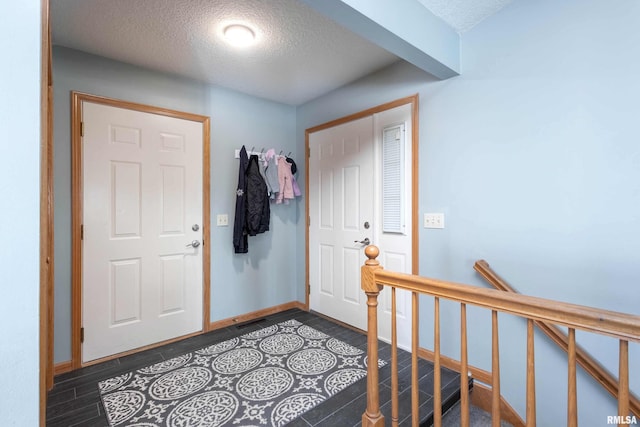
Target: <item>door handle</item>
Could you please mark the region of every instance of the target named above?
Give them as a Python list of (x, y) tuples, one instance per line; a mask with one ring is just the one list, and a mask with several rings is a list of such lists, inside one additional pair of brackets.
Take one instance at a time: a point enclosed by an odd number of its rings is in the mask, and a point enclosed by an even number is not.
[(370, 240), (368, 237), (366, 238), (365, 239), (361, 241), (355, 240), (354, 243), (359, 243), (364, 245), (368, 245), (370, 244)]
[(186, 247), (191, 247), (196, 248), (200, 246), (200, 242), (197, 240), (193, 240), (191, 243), (186, 245)]

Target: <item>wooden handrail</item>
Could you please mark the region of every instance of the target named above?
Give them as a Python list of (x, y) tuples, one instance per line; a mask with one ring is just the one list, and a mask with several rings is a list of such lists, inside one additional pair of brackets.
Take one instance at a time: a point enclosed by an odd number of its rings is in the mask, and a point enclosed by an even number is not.
[(391, 272), (379, 268), (375, 273), (375, 285), (388, 286), (429, 295), (507, 313), (534, 320), (545, 321), (564, 326), (596, 333), (630, 341), (640, 342), (640, 316), (622, 313), (524, 295), (508, 293), (496, 290), (477, 287), (401, 273)]
[[(579, 346), (576, 346), (576, 359), (577, 363), (611, 394), (614, 398), (618, 398), (619, 393), (618, 380), (611, 373), (592, 357), (589, 353)], [(513, 287), (492, 270), (489, 264), (484, 260), (479, 260), (474, 264), (474, 269), (493, 286), (497, 289), (501, 291), (519, 294)], [(562, 349), (567, 352), (569, 348), (569, 340), (567, 334), (557, 327), (551, 324), (536, 319), (535, 323), (539, 328), (543, 332)], [(629, 393), (629, 409), (636, 417), (640, 417), (640, 399), (632, 393)]]
[[(376, 246), (366, 246), (365, 251), (367, 259), (361, 269), (361, 288), (367, 294), (368, 338), (367, 360), (373, 361), (378, 359), (377, 311), (378, 297), (384, 286), (412, 292), (412, 406), (414, 410), (418, 404), (417, 359), (418, 349), (418, 300), (420, 293), (434, 298), (434, 365), (438, 371), (440, 355), (439, 334), (439, 300), (444, 299), (460, 303), (461, 307), (469, 304), (492, 311), (492, 425), (499, 425), (500, 418), (499, 397), (500, 382), (498, 332), (498, 314), (502, 312), (518, 316), (528, 320), (527, 365), (535, 363), (533, 357), (533, 342), (532, 320), (541, 324), (550, 323), (568, 327), (570, 334), (567, 343), (569, 369), (568, 388), (567, 424), (572, 427), (577, 425), (576, 365), (578, 361), (578, 353), (575, 341), (575, 330), (581, 330), (617, 338), (620, 342), (620, 357), (619, 364), (620, 380), (618, 398), (620, 419), (628, 415), (630, 405), (625, 402), (630, 396), (628, 385), (628, 341), (640, 342), (640, 316), (611, 311), (497, 290), (466, 285), (407, 274), (385, 271), (376, 259), (380, 252)], [(383, 427), (385, 422), (380, 410), (379, 400), (378, 363), (368, 363), (367, 368), (367, 407), (362, 417), (362, 426), (367, 427)], [(528, 372), (527, 397), (527, 415), (535, 413), (535, 390), (533, 372)], [(411, 424), (416, 427), (419, 423), (416, 411), (412, 410)], [(434, 414), (434, 425), (440, 427), (441, 421), (437, 409)], [(434, 403), (438, 401), (440, 390), (434, 386)], [(528, 425), (535, 425), (535, 416), (527, 420)], [(434, 371), (434, 384), (437, 384), (436, 375)], [(392, 360), (394, 366), (398, 361)]]

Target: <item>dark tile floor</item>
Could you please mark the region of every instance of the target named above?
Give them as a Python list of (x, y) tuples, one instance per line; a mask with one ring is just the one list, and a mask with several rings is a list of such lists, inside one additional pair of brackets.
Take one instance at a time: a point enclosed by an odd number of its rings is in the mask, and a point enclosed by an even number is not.
[[(366, 351), (366, 336), (317, 315), (299, 310), (288, 310), (245, 325), (236, 325), (135, 354), (59, 375), (54, 379), (54, 387), (48, 395), (47, 406), (47, 427), (93, 426), (98, 427), (108, 426), (98, 390), (98, 382), (126, 372), (166, 360), (191, 351), (289, 319), (297, 320)], [(366, 407), (366, 379), (363, 379), (309, 411), (288, 426), (327, 426), (336, 427), (360, 425), (362, 414)], [(400, 426), (411, 425), (410, 353), (399, 350)], [(433, 408), (432, 392), (433, 388), (433, 365), (421, 360), (419, 364), (420, 382), (420, 411), (421, 425), (430, 425)], [(443, 412), (459, 400), (459, 374), (442, 368), (442, 390)], [(390, 420), (391, 405), (390, 398), (390, 364), (380, 369), (380, 397), (381, 409), (386, 420)], [(379, 358), (390, 361), (390, 345), (379, 342)]]

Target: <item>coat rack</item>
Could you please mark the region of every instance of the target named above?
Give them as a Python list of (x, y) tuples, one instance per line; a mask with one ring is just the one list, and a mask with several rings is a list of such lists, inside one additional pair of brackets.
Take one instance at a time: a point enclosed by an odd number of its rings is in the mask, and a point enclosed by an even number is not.
[[(251, 150), (247, 150), (247, 156), (256, 155), (262, 160), (264, 157), (266, 151), (264, 148), (259, 151), (255, 151), (255, 147), (254, 146)], [(240, 158), (240, 149), (235, 149), (235, 158), (238, 159)], [(278, 155), (276, 156), (283, 156), (283, 150), (280, 150)], [(292, 153), (291, 151), (284, 157), (290, 157)]]

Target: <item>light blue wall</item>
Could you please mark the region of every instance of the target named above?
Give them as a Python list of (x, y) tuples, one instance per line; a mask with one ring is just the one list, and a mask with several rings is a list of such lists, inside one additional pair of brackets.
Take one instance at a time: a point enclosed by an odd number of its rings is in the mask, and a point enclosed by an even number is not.
[[(399, 64), (298, 108), (298, 142), (305, 128), (413, 93), (420, 94), (420, 169), (419, 212), (445, 212), (445, 230), (420, 230), (420, 274), (485, 287), (472, 268), (474, 261), (484, 258), (522, 293), (639, 315), (640, 281), (640, 149), (637, 124), (640, 113), (640, 57), (635, 54), (640, 43), (640, 4), (632, 0), (612, 2), (575, 0), (516, 1), (462, 37), (462, 76), (438, 83), (408, 64)], [(561, 425), (566, 418), (566, 357), (540, 336), (536, 346), (538, 365), (538, 424)], [(524, 415), (525, 323), (505, 315), (501, 317), (502, 392), (513, 406)], [(615, 403), (579, 370), (579, 419), (581, 425), (604, 425), (608, 416), (616, 413)], [(490, 315), (470, 309), (470, 357), (472, 364), (490, 370)], [(459, 312), (457, 306), (443, 305), (443, 351), (454, 358), (459, 356)], [(617, 341), (578, 334), (578, 340), (613, 372), (617, 372)], [(421, 302), (421, 345), (432, 348), (431, 301), (425, 297)], [(640, 348), (631, 345), (631, 388), (640, 392)]]
[[(70, 91), (73, 90), (209, 116), (211, 120), (211, 213), (212, 217), (211, 238), (211, 321), (218, 320), (296, 300), (295, 266), (296, 250), (296, 224), (304, 205), (302, 200), (290, 205), (273, 206), (270, 232), (249, 239), (249, 254), (233, 255), (232, 236), (238, 161), (234, 157), (234, 150), (242, 146), (273, 147), (296, 156), (295, 135), (295, 107), (267, 101), (224, 89), (162, 74), (65, 48), (56, 47), (54, 51), (55, 125), (55, 263), (56, 284), (55, 297), (55, 363), (70, 360), (71, 249), (70, 232), (71, 222)], [(230, 227), (215, 227), (216, 214), (229, 214)]]
[(273, 148), (291, 156), (298, 164), (304, 160), (295, 143), (295, 108), (217, 88), (210, 88), (209, 113), (212, 119), (212, 184), (211, 211), (213, 223), (218, 213), (229, 213), (230, 227), (212, 227), (214, 245), (212, 251), (212, 321), (250, 312), (295, 300), (297, 295), (296, 290), (301, 284), (295, 281), (297, 266), (295, 262), (298, 251), (296, 244), (297, 222), (303, 222), (304, 200), (300, 198), (288, 205), (271, 205), (271, 218), (270, 231), (254, 237), (249, 237), (249, 254), (233, 254), (232, 238), (238, 168), (238, 161), (234, 159), (234, 151), (244, 144), (249, 151), (254, 145), (257, 152), (263, 148)]
[(3, 243), (0, 247), (0, 287), (3, 296), (0, 300), (0, 361), (0, 419), (3, 426), (36, 426), (39, 421), (39, 268), (40, 120), (40, 0), (27, 0), (3, 4), (0, 20), (0, 48), (5, 66), (0, 67), (0, 127), (3, 135), (0, 144), (0, 156), (2, 163), (0, 170), (0, 193), (2, 197), (2, 208), (0, 212), (0, 231)]

